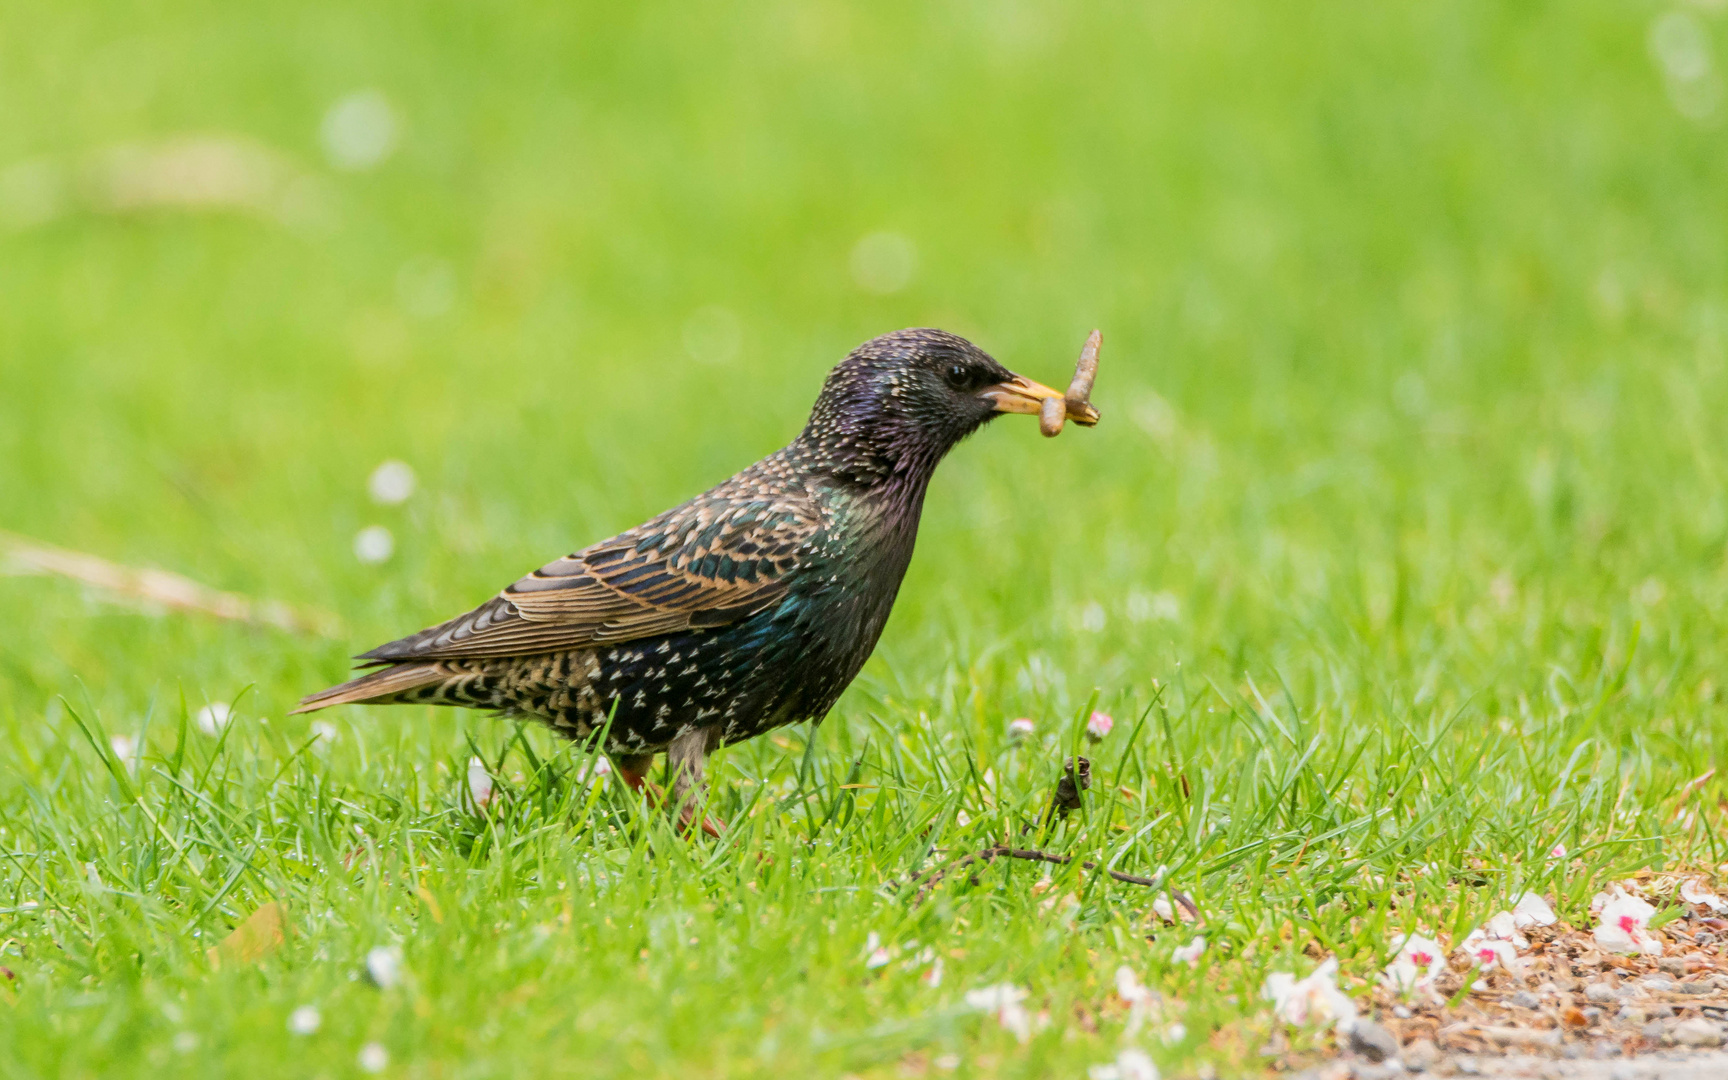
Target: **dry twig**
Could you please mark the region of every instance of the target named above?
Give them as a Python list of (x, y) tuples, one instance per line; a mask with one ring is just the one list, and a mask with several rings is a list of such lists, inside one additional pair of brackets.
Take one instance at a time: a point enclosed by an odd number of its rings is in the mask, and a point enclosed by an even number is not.
[(339, 632), (340, 623), (334, 615), (213, 589), (168, 571), (128, 567), (85, 553), (58, 548), (12, 534), (0, 533), (0, 570), (13, 573), (55, 575), (75, 580), (121, 597), (180, 610), (194, 611), (230, 620), (276, 627), (290, 632), (331, 636)]
[[(998, 845), (960, 857), (907, 881), (903, 887), (916, 887), (913, 903), (918, 904), (946, 877), (967, 867), (1001, 858), (1009, 858), (1064, 866), (1073, 861), (1071, 856), (1034, 849)], [(1046, 820), (1067, 814), (1081, 805), (1083, 792), (1090, 786), (1090, 761), (1083, 756), (1064, 760), (1064, 773), (1058, 782)], [(1105, 873), (1115, 881), (1155, 888), (1162, 884), (1160, 880), (1106, 869)], [(1169, 889), (1170, 896), (1196, 921), (1200, 920), (1199, 912), (1192, 899), (1176, 889)], [(1082, 868), (1089, 871), (1099, 870), (1098, 864), (1092, 861), (1081, 861)]]
[[(906, 883), (918, 887), (912, 903), (917, 904), (937, 885), (948, 876), (969, 866), (992, 861), (997, 858), (1007, 858), (1061, 865), (1066, 865), (1073, 861), (1070, 856), (1033, 849), (1018, 849), (1003, 845), (984, 849), (967, 855), (936, 868)], [(1155, 888), (1162, 883), (1157, 879), (1106, 869), (1105, 873), (1112, 879), (1126, 883)], [(1191, 898), (1176, 890), (1169, 890), (1173, 899), (1198, 921), (1199, 913)], [(1092, 861), (1081, 861), (1080, 866), (1086, 870), (1098, 870), (1098, 864)]]

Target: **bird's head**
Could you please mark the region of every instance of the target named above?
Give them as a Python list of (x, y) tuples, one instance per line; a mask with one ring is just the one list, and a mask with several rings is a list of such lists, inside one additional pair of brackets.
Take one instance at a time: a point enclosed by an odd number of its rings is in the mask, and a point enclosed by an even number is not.
[(1062, 393), (1012, 372), (974, 344), (954, 334), (934, 329), (907, 329), (886, 334), (862, 344), (837, 365), (828, 376), (801, 440), (822, 459), (817, 464), (864, 481), (900, 474), (927, 477), (936, 464), (956, 444), (1002, 412), (1037, 413), (1045, 399), (1062, 398)]

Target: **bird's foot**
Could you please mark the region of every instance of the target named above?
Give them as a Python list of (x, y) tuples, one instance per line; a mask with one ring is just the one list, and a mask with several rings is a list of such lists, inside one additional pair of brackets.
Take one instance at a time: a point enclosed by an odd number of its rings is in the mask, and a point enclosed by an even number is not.
[[(648, 804), (661, 809), (669, 804), (667, 792), (647, 778), (652, 762), (652, 756), (637, 757), (621, 757), (613, 762), (615, 770), (624, 784), (632, 790), (643, 794)], [(695, 826), (693, 820), (696, 815), (694, 800), (686, 798), (680, 810), (679, 816), (681, 829), (694, 832)], [(701, 831), (714, 838), (721, 838), (726, 828), (725, 824), (710, 816), (703, 816), (699, 826)]]
[[(709, 836), (718, 839), (723, 837), (727, 827), (725, 823), (709, 815), (702, 815), (699, 827), (701, 831)], [(694, 806), (687, 804), (680, 814), (680, 827), (688, 831), (694, 831), (693, 820), (696, 815)]]

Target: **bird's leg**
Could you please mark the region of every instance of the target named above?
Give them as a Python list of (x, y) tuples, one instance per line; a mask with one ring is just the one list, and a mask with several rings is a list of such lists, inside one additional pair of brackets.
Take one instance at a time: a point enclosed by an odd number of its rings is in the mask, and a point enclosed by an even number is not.
[(623, 783), (633, 791), (642, 792), (646, 789), (646, 796), (653, 805), (663, 804), (664, 796), (657, 786), (647, 780), (647, 776), (652, 766), (654, 754), (641, 754), (639, 755), (617, 755), (612, 757), (614, 768)]
[[(705, 766), (707, 758), (717, 741), (718, 728), (692, 728), (680, 734), (667, 748), (668, 769), (671, 777), (672, 799), (678, 811), (681, 825), (687, 828), (691, 826), (705, 791)], [(724, 825), (704, 815), (700, 828), (711, 836), (718, 838), (724, 829)]]

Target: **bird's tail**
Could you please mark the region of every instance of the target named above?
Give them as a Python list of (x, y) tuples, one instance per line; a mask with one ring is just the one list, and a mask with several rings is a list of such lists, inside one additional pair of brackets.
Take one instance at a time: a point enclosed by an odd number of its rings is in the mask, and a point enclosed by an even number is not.
[(355, 703), (383, 703), (395, 700), (404, 692), (444, 681), (449, 675), (437, 662), (394, 665), (377, 670), (303, 698), (289, 715), (314, 711), (340, 704)]

